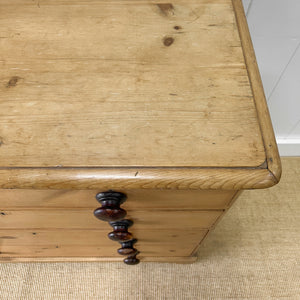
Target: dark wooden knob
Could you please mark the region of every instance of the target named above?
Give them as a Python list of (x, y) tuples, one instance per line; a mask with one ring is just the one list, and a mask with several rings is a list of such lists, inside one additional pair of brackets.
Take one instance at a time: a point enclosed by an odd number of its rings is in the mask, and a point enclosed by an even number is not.
[(117, 221), (108, 223), (113, 227), (113, 232), (110, 232), (108, 235), (109, 238), (114, 241), (122, 242), (131, 240), (133, 238), (131, 233), (129, 232), (128, 231), (128, 227), (132, 226), (133, 225), (133, 221), (125, 219), (126, 220)]
[(137, 257), (136, 259), (136, 255), (140, 253), (138, 252), (137, 254), (130, 256), (129, 256), (123, 260), (125, 264), (131, 265), (135, 265), (139, 263), (140, 261)]
[(129, 256), (137, 255), (139, 251), (132, 246), (137, 242), (137, 239), (133, 239), (128, 241), (122, 242), (121, 243), (122, 248), (120, 248), (117, 250), (120, 255), (131, 255)]
[(125, 255), (128, 257), (124, 259), (124, 264), (133, 265), (137, 264), (141, 261), (136, 257), (140, 252), (132, 246), (138, 241), (133, 238), (132, 234), (128, 232), (128, 228), (133, 225), (133, 221), (127, 219), (123, 219), (127, 213), (124, 209), (120, 208), (120, 205), (126, 201), (126, 195), (122, 193), (109, 190), (110, 191), (98, 193), (96, 196), (97, 201), (102, 205), (94, 211), (94, 216), (101, 220), (106, 221), (113, 227), (113, 231), (108, 234), (109, 238), (114, 241), (120, 242), (122, 247), (117, 250), (120, 255)]
[(103, 205), (99, 208), (98, 208), (94, 211), (94, 215), (99, 219), (105, 221), (112, 222), (110, 221), (115, 221), (123, 219), (126, 215), (127, 213), (124, 209), (120, 208), (120, 205), (126, 201), (126, 195), (122, 193), (118, 192), (111, 191), (107, 191), (107, 192), (98, 193), (96, 196), (97, 201)]

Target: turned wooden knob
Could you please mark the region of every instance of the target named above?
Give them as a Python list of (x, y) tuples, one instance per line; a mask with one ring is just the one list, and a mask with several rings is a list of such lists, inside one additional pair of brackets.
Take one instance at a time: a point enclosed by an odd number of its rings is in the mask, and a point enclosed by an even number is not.
[(120, 242), (122, 247), (117, 250), (120, 255), (131, 255), (129, 256), (137, 255), (139, 251), (132, 246), (137, 242), (137, 239), (133, 239), (128, 241), (122, 242)]
[(113, 231), (108, 234), (109, 238), (114, 241), (120, 242), (122, 247), (117, 250), (120, 255), (125, 255), (128, 257), (124, 259), (124, 263), (130, 265), (137, 265), (140, 261), (136, 257), (140, 252), (132, 246), (138, 241), (133, 238), (132, 234), (128, 232), (128, 228), (133, 225), (133, 221), (127, 219), (123, 219), (127, 213), (124, 209), (120, 208), (120, 205), (126, 201), (126, 195), (122, 193), (110, 190), (106, 192), (97, 193), (96, 198), (97, 200), (102, 206), (98, 208), (94, 211), (94, 215), (99, 219), (104, 221), (108, 221), (111, 226), (113, 227)]
[(109, 224), (112, 226), (114, 230), (108, 234), (108, 236), (111, 240), (120, 242), (127, 241), (131, 240), (133, 238), (131, 233), (129, 232), (128, 231), (128, 227), (132, 226), (133, 222), (133, 221), (125, 219), (125, 220), (110, 222)]
[(115, 221), (123, 219), (126, 215), (127, 213), (124, 209), (120, 208), (120, 205), (126, 201), (126, 195), (122, 193), (118, 192), (110, 191), (106, 191), (108, 192), (102, 192), (97, 194), (96, 197), (97, 200), (102, 206), (94, 211), (94, 215), (99, 219), (105, 221), (112, 222), (110, 221)]
[(135, 265), (139, 263), (140, 261), (137, 257), (136, 259), (136, 255), (140, 253), (138, 251), (138, 253), (132, 256), (129, 256), (123, 260), (125, 264), (131, 265)]

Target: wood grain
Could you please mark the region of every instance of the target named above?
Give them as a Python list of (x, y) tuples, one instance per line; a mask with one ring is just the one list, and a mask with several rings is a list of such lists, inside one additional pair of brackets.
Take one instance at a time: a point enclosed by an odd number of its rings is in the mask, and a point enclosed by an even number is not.
[[(127, 195), (127, 201), (120, 206), (129, 211), (139, 209), (189, 209), (224, 209), (229, 206), (236, 191), (202, 191), (186, 190), (182, 191), (156, 190), (122, 190), (122, 192)], [(95, 196), (100, 190), (29, 190), (0, 190), (0, 205), (1, 209), (20, 208), (61, 208), (87, 208), (94, 209), (100, 205), (96, 202)]]
[(267, 164), (269, 170), (278, 183), (280, 179), (282, 170), (281, 163), (273, 129), (268, 108), (260, 75), (252, 42), (249, 31), (241, 0), (232, 0), (236, 15), (237, 23), (239, 30), (248, 72), (250, 80), (258, 117), (262, 134), (267, 157)]
[(3, 189), (16, 189), (20, 188), (27, 189), (96, 189), (105, 190), (112, 189), (116, 190), (131, 189), (152, 189), (185, 190), (189, 189), (194, 190), (205, 190), (209, 189), (216, 190), (229, 190), (252, 189), (266, 188), (275, 185), (278, 181), (268, 169), (263, 167), (259, 168), (162, 168), (75, 168), (64, 168), (36, 169), (34, 168), (0, 169), (0, 187)]
[(0, 21), (1, 50), (0, 55), (0, 111), (0, 188), (45, 188), (56, 189), (125, 188), (204, 189), (235, 189), (264, 188), (276, 184), (280, 177), (281, 167), (254, 55), (240, 1), (220, 0), (185, 1), (177, 0), (168, 5), (162, 1), (79, 1), (47, 0), (38, 3), (21, 0), (10, 2), (1, 0), (0, 6), (2, 17)]
[(226, 214), (231, 207), (243, 192), (244, 191), (240, 191), (236, 193), (231, 201), (229, 206), (225, 209), (223, 213), (216, 221), (203, 238), (204, 239), (199, 240), (198, 244), (196, 246), (191, 254), (192, 255), (197, 255), (197, 253), (200, 248), (202, 243), (209, 235), (211, 231), (213, 231), (218, 224)]
[[(3, 229), (101, 229), (106, 230), (107, 233), (112, 231), (110, 226), (105, 222), (101, 222), (93, 216), (93, 210), (81, 209), (73, 210), (75, 209), (62, 210), (50, 209), (46, 210), (37, 209), (33, 210), (0, 210), (0, 228)], [(136, 228), (143, 229), (181, 229), (185, 230), (190, 229), (198, 229), (211, 227), (222, 213), (223, 211), (216, 210), (208, 211), (178, 211), (174, 210), (170, 211), (141, 211), (137, 210), (128, 212), (126, 218), (133, 220)], [(132, 231), (130, 227), (130, 232)]]
[[(257, 167), (265, 161), (265, 154), (242, 49), (230, 0), (190, 2), (174, 1), (174, 16), (165, 15), (166, 10), (154, 2), (142, 1), (138, 2), (76, 1), (69, 3), (57, 0), (40, 2), (39, 6), (23, 1), (13, 2), (0, 1), (2, 17), (0, 21), (2, 48), (1, 52), (2, 64), (0, 75), (1, 85), (1, 136), (0, 167), (69, 167), (152, 166), (186, 167), (190, 166), (213, 167)], [(172, 44), (164, 43), (168, 38), (173, 40)]]
[[(105, 231), (101, 230), (22, 230), (0, 230), (0, 259), (8, 257), (74, 257), (83, 256), (81, 257), (106, 256), (119, 257), (117, 250), (120, 246), (119, 244), (109, 240)], [(144, 257), (159, 256), (189, 256), (192, 252), (195, 246), (206, 234), (207, 230), (188, 231), (158, 230), (137, 230), (133, 233), (138, 237), (138, 243), (134, 246), (137, 247)]]

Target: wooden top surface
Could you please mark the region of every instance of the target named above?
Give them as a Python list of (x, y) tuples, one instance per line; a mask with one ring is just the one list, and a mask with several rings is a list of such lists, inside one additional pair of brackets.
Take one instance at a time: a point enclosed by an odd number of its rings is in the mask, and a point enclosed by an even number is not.
[[(247, 59), (235, 13), (239, 14), (243, 25), (244, 20), (240, 0), (208, 0), (188, 1), (178, 0), (167, 3), (161, 1), (51, 0), (30, 1), (24, 0), (0, 1), (0, 166), (4, 173), (42, 168), (54, 170), (84, 168), (157, 168), (184, 169), (195, 168), (246, 169), (268, 169), (268, 152), (264, 136), (268, 136), (276, 155), (276, 148), (261, 86), (257, 87), (262, 95), (259, 99), (255, 99), (252, 83), (248, 76)], [(267, 123), (267, 133), (260, 129), (262, 123)]]

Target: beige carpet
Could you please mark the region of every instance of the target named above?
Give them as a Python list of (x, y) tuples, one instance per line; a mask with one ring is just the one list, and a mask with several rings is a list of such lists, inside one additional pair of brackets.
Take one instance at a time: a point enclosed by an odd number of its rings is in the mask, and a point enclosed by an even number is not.
[(300, 270), (299, 266), (300, 252), (300, 158), (285, 158), (283, 162), (283, 174), (281, 184), (269, 190), (247, 191), (243, 194), (213, 232), (204, 243), (199, 252), (199, 259), (195, 264), (185, 265), (150, 263), (143, 263), (137, 266), (126, 266), (121, 263), (40, 263), (0, 264), (0, 281), (1, 299), (116, 299), (296, 299), (300, 299)]

